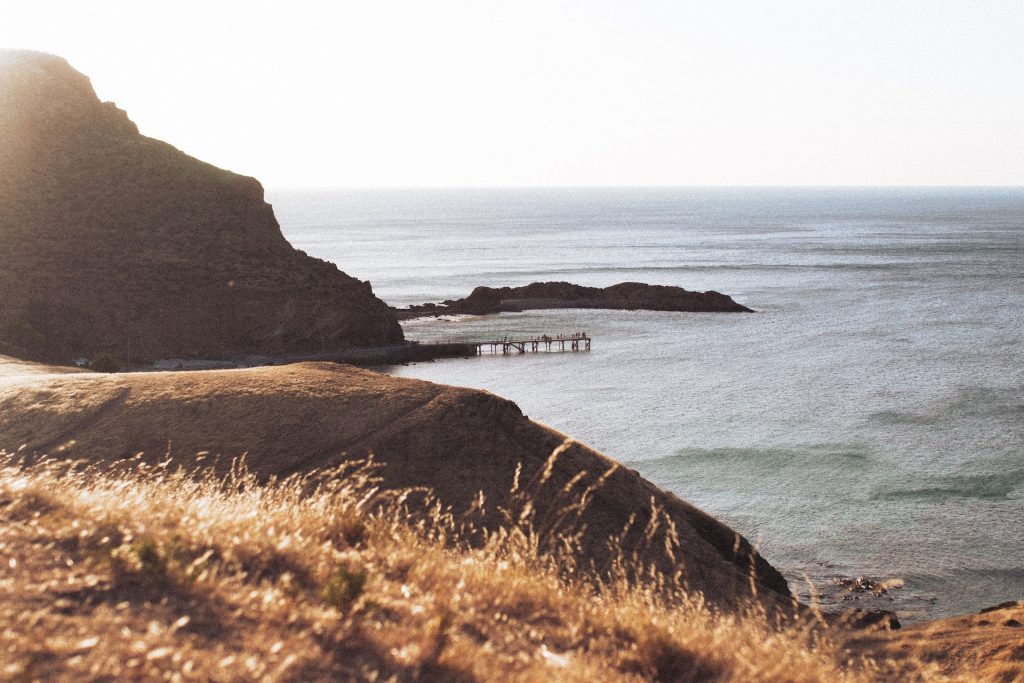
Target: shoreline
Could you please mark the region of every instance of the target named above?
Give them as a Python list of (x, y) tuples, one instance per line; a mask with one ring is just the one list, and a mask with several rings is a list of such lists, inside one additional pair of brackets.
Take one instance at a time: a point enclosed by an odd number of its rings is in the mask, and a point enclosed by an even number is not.
[(129, 367), (126, 371), (146, 371), (150, 372), (233, 369), (285, 365), (304, 362), (330, 362), (367, 368), (416, 362), (426, 362), (446, 358), (466, 358), (476, 356), (474, 344), (454, 342), (444, 343), (421, 343), (412, 341), (402, 344), (371, 347), (360, 347), (310, 354), (296, 354), (280, 356), (249, 356), (233, 359), (159, 359), (147, 365)]

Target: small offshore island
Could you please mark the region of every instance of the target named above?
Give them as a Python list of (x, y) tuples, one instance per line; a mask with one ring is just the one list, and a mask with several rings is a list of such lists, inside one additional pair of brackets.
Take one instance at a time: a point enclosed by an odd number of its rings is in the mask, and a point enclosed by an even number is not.
[(525, 286), (495, 288), (483, 286), (475, 288), (469, 296), (458, 300), (448, 300), (439, 304), (429, 303), (392, 310), (400, 320), (429, 316), (458, 314), (481, 315), (505, 312), (520, 312), (525, 310), (578, 308), (583, 309), (636, 310), (686, 312), (754, 312), (736, 302), (730, 297), (715, 291), (701, 292), (689, 291), (679, 287), (626, 282), (603, 288), (583, 286), (566, 282), (536, 282)]
[(162, 142), (141, 135), (122, 110), (97, 98), (88, 79), (55, 55), (5, 50), (0, 52), (0, 250), (6, 256), (0, 287), (0, 511), (5, 559), (0, 565), (5, 630), (0, 669), (13, 678), (171, 678), (182, 667), (197, 678), (491, 680), (499, 677), (626, 680), (899, 680), (941, 673), (1009, 681), (1024, 659), (1020, 638), (1024, 603), (1007, 603), (974, 615), (902, 628), (891, 612), (825, 614), (795, 601), (783, 576), (741, 534), (618, 462), (524, 415), (516, 404), (487, 392), (404, 379), (328, 362), (199, 372), (98, 373), (60, 366), (76, 356), (107, 354), (126, 363), (258, 355), (279, 360), (403, 345), (398, 315), (475, 314), (556, 307), (749, 312), (726, 295), (631, 283), (602, 289), (540, 282), (520, 288), (477, 288), (468, 298), (394, 312), (363, 282), (295, 249), (285, 240), (258, 181), (207, 165)]

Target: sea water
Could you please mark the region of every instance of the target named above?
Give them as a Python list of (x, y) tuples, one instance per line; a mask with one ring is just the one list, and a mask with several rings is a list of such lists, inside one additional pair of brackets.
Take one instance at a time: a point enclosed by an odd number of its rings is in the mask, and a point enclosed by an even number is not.
[(409, 321), (404, 326), (407, 337), (425, 341), (586, 332), (594, 339), (591, 352), (480, 357), (395, 367), (392, 374), (490, 390), (516, 402), (526, 414), (597, 448), (724, 521), (751, 539), (806, 600), (819, 592), (826, 603), (855, 596), (829, 589), (839, 577), (864, 575), (904, 583), (878, 599), (860, 596), (848, 604), (896, 609), (905, 621), (953, 614), (1024, 596), (1024, 190), (1020, 189), (542, 189), (402, 190), (270, 193), (285, 236), (298, 247), (372, 283), (376, 294), (394, 306), (464, 297), (477, 285), (503, 286), (555, 279), (599, 287), (630, 280), (725, 292), (757, 314), (698, 314), (634, 311), (560, 310)]

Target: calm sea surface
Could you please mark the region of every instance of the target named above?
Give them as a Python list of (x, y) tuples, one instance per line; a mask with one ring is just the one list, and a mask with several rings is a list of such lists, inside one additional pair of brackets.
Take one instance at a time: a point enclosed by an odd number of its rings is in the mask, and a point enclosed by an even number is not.
[(895, 608), (905, 620), (952, 615), (1024, 595), (1024, 189), (741, 189), (424, 190), (270, 193), (285, 235), (298, 247), (372, 283), (376, 294), (395, 306), (462, 297), (478, 285), (520, 285), (541, 279), (600, 286), (629, 280), (721, 291), (757, 311), (757, 315), (568, 310), (406, 322), (406, 337), (427, 341), (586, 331), (595, 339), (591, 352), (450, 360), (393, 368), (393, 374), (486, 389), (516, 401), (524, 412), (601, 450), (728, 523), (751, 539), (802, 595), (815, 590), (834, 602), (833, 577), (862, 575), (905, 582), (882, 598), (863, 598), (851, 604)]

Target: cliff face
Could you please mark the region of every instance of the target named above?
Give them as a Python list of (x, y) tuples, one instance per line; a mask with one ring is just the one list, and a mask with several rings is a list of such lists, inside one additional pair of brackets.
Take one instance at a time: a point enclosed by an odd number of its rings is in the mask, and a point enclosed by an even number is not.
[(162, 142), (141, 135), (125, 113), (111, 103), (100, 103), (88, 79), (56, 56), (20, 51), (0, 51), (0, 250), (5, 262), (0, 274), (0, 349), (26, 357), (63, 360), (105, 352), (136, 361), (164, 357), (219, 357), (246, 354), (314, 353), (341, 347), (379, 345), (402, 340), (401, 330), (387, 306), (373, 295), (369, 284), (342, 273), (334, 266), (293, 249), (284, 238), (259, 182), (203, 163)]

